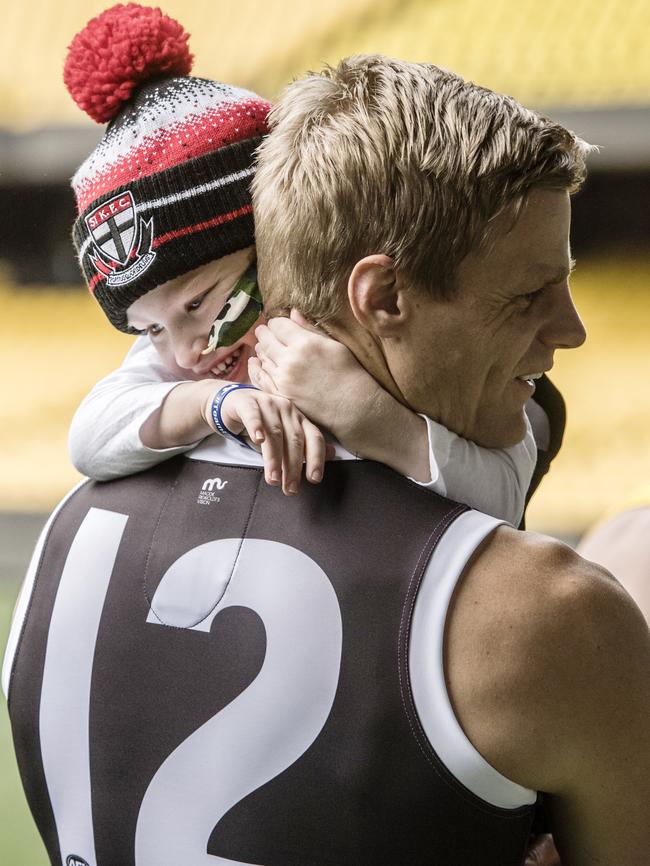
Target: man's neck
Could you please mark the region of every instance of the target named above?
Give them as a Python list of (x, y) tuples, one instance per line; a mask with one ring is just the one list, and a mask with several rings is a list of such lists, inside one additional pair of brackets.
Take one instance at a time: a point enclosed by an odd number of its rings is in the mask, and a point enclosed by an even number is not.
[(333, 338), (347, 347), (352, 353), (361, 366), (392, 396), (403, 405), (407, 405), (404, 398), (389, 369), (381, 341), (359, 325), (355, 318), (351, 316), (345, 319), (334, 322), (329, 322), (321, 327)]

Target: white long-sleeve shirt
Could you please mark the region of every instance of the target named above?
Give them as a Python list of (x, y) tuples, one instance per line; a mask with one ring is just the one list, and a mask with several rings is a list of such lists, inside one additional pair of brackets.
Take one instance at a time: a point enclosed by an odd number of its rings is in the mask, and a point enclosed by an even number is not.
[[(144, 422), (162, 403), (166, 396), (180, 381), (162, 363), (153, 344), (145, 337), (138, 337), (121, 366), (97, 383), (82, 402), (74, 416), (69, 433), (69, 449), (72, 462), (80, 472), (97, 480), (107, 480), (139, 472), (175, 455), (191, 450), (197, 443), (161, 450), (148, 449), (141, 441), (140, 430)], [(521, 443), (506, 449), (486, 449), (457, 435), (438, 423), (422, 415), (427, 423), (431, 480), (422, 486), (517, 526), (523, 514), (526, 495), (536, 461), (536, 444), (528, 417), (526, 436)]]

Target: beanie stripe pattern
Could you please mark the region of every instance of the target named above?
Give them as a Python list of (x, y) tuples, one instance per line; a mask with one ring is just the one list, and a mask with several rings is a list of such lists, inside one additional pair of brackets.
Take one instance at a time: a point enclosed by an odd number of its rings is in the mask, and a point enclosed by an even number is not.
[(213, 81), (187, 77), (154, 83), (145, 89), (130, 108), (126, 108), (113, 123), (95, 150), (74, 174), (72, 184), (80, 211), (106, 192), (134, 178), (148, 175), (217, 149), (225, 144), (263, 134), (267, 131), (266, 118), (271, 104), (249, 91)]
[(78, 216), (73, 229), (73, 239), (78, 252), (82, 270), (90, 290), (114, 326), (126, 332), (135, 332), (128, 325), (127, 308), (139, 297), (160, 285), (209, 262), (254, 244), (254, 228), (250, 190), (255, 150), (262, 140), (258, 137), (236, 142), (191, 160), (111, 189), (88, 205)]
[[(202, 194), (206, 194), (239, 181), (250, 182), (254, 172), (253, 165), (241, 170), (206, 183), (178, 192), (174, 192), (164, 197), (141, 202), (139, 208), (140, 213), (145, 214), (170, 205), (177, 204), (190, 198), (196, 198)], [(89, 234), (79, 245), (78, 250), (79, 259), (82, 260), (92, 243), (92, 238)], [(246, 211), (251, 209), (245, 206)], [(222, 221), (222, 217), (216, 217)], [(184, 229), (182, 233), (188, 233)]]

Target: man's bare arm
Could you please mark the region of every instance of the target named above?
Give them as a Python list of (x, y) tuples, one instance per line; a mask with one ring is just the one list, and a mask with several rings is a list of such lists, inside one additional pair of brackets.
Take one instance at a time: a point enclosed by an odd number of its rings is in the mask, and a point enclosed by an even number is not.
[(647, 818), (650, 795), (650, 639), (645, 621), (635, 604), (609, 573), (581, 559), (572, 550), (552, 540), (499, 528), (470, 565), (458, 589), (449, 618), (446, 651), (450, 694), (460, 722), (472, 743), (495, 768), (515, 782), (549, 794), (554, 831), (563, 866), (640, 866), (648, 862), (650, 832)]

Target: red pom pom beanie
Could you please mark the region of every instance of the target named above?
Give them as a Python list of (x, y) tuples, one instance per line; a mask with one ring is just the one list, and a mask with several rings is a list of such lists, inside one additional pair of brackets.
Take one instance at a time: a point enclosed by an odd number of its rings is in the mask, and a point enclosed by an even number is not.
[(189, 76), (192, 59), (187, 46), (188, 36), (177, 22), (155, 9), (131, 3), (112, 7), (93, 20), (71, 42), (63, 78), (74, 100), (97, 122), (111, 121), (100, 143), (71, 180), (79, 211), (72, 234), (84, 278), (112, 324), (129, 333), (126, 310), (137, 298), (160, 285), (213, 260), (254, 244), (254, 230), (250, 191), (255, 151), (266, 131), (270, 103), (251, 92), (213, 81)]

